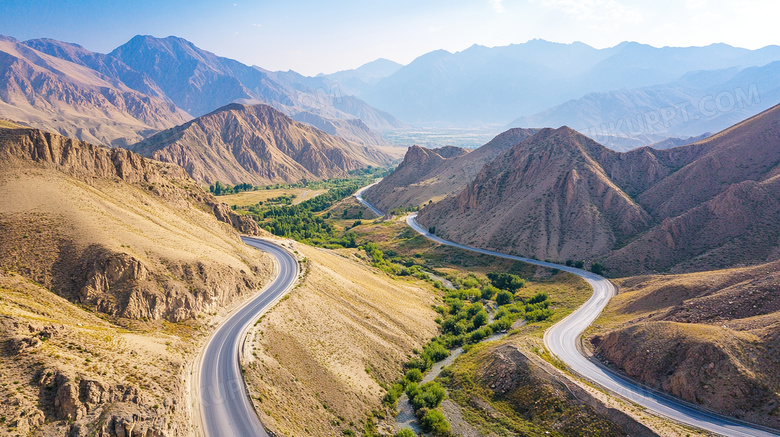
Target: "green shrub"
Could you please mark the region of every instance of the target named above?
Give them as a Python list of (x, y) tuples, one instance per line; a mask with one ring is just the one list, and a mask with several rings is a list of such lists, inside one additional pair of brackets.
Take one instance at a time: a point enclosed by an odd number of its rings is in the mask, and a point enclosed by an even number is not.
[(420, 421), (422, 428), (425, 432), (431, 432), (440, 435), (446, 435), (450, 430), (450, 426), (442, 412), (438, 410), (430, 410), (424, 415)]
[(415, 432), (408, 428), (404, 428), (399, 431), (395, 434), (395, 437), (416, 437)]
[(419, 383), (422, 379), (422, 373), (419, 368), (414, 368), (409, 370), (408, 370), (405, 375), (405, 379), (410, 382)]
[(487, 275), (493, 286), (503, 290), (514, 292), (521, 288), (525, 285), (525, 280), (514, 274), (504, 273), (492, 272)]
[(514, 295), (511, 293), (507, 291), (501, 291), (497, 293), (496, 298), (496, 303), (500, 306), (506, 305), (514, 302)]
[(501, 290), (489, 284), (485, 286), (484, 286), (482, 290), (481, 295), (482, 299), (489, 300), (493, 299), (493, 297)]

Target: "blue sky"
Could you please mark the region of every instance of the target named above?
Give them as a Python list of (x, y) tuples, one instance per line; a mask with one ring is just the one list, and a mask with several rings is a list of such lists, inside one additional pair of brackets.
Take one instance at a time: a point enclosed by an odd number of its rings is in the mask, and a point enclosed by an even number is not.
[(659, 46), (689, 46), (723, 42), (740, 47), (755, 48), (780, 43), (776, 20), (780, 13), (780, 2), (773, 0), (441, 0), (415, 1), (404, 0), (320, 1), (229, 1), (47, 0), (0, 0), (0, 33), (22, 39), (48, 37), (80, 44), (93, 51), (107, 52), (139, 33), (162, 37), (175, 34), (217, 54), (272, 70), (294, 70), (310, 75), (356, 67), (381, 56), (405, 64), (422, 54), (437, 49), (460, 51), (476, 43), (488, 46), (506, 45), (538, 38), (564, 43), (581, 41), (601, 49), (628, 40)]

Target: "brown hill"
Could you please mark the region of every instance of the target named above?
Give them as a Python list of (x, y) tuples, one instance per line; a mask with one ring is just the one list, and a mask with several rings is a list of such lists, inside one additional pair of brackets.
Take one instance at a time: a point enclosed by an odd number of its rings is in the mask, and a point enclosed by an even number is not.
[(119, 433), (150, 436), (193, 436), (188, 383), (190, 365), (211, 321), (209, 316), (255, 293), (269, 278), (273, 265), (265, 255), (243, 244), (234, 228), (216, 219), (215, 215), (244, 226), (244, 232), (260, 232), (255, 223), (243, 221), (199, 187), (180, 167), (153, 161), (122, 149), (108, 149), (35, 129), (0, 129), (0, 261), (0, 379), (16, 384), (0, 387), (0, 416), (5, 417), (1, 435), (115, 435)]
[(394, 158), (377, 147), (360, 145), (327, 134), (311, 126), (297, 122), (267, 105), (248, 106), (239, 104), (230, 104), (216, 111), (179, 126), (157, 134), (132, 146), (132, 150), (151, 158), (180, 165), (197, 181), (208, 183), (219, 181), (230, 184), (249, 183), (258, 185), (281, 182), (296, 182), (303, 179), (312, 180), (346, 176), (349, 171), (370, 166), (385, 166)]
[(663, 150), (646, 147), (623, 153), (614, 152), (565, 128), (557, 131), (544, 131), (520, 144), (487, 166), (459, 196), (425, 208), (420, 214), (421, 222), (458, 241), (558, 261), (576, 257), (588, 259), (602, 258), (612, 275), (627, 275), (651, 271), (681, 271), (707, 270), (769, 261), (780, 257), (780, 229), (775, 219), (780, 211), (780, 105), (695, 144)]
[(162, 98), (147, 95), (128, 87), (123, 83), (86, 66), (55, 57), (29, 47), (11, 38), (0, 37), (0, 116), (23, 121), (29, 125), (99, 144), (121, 146), (137, 141), (154, 131), (171, 127), (190, 119), (189, 115)]
[(675, 275), (642, 276), (617, 280), (621, 293), (611, 301), (604, 314), (596, 323), (598, 334), (590, 338), (598, 356), (616, 369), (653, 387), (724, 414), (780, 429), (777, 413), (780, 402), (780, 379), (776, 371), (780, 364), (780, 338), (778, 328), (780, 324), (780, 260), (754, 267)]
[(484, 167), (472, 182), (459, 195), (424, 208), (419, 215), (420, 222), (436, 229), (436, 233), (446, 238), (476, 246), (516, 253), (539, 258), (560, 260), (591, 257), (604, 253), (629, 237), (648, 229), (651, 223), (651, 217), (610, 179), (597, 159), (604, 160), (613, 153), (597, 143), (566, 127), (557, 130), (546, 129), (519, 143)]
[(415, 145), (408, 150), (403, 162), (387, 177), (364, 193), (365, 199), (386, 212), (398, 207), (422, 206), (430, 201), (438, 201), (447, 196), (457, 193), (471, 182), (484, 165), (512, 146), (536, 133), (536, 129), (517, 129), (507, 130), (479, 148), (468, 153), (465, 149), (450, 146), (436, 149), (426, 149)]
[(2, 228), (0, 250), (3, 266), (34, 280), (67, 298), (113, 315), (132, 318), (183, 320), (194, 317), (199, 311), (222, 306), (239, 295), (255, 289), (265, 264), (254, 262), (247, 266), (242, 258), (257, 259), (257, 255), (242, 244), (234, 230), (217, 220), (216, 215), (250, 233), (259, 233), (256, 223), (242, 219), (201, 189), (180, 167), (155, 162), (123, 149), (109, 149), (33, 129), (0, 129), (0, 166), (2, 170)]

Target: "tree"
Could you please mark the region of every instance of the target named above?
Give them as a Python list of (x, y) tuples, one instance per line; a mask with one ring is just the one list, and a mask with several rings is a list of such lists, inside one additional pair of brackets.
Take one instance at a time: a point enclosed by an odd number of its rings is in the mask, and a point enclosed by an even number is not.
[(604, 270), (604, 265), (597, 261), (592, 263), (590, 268), (591, 272), (601, 276)]
[(501, 290), (489, 284), (484, 286), (481, 293), (481, 297), (486, 300), (490, 300)]
[(486, 311), (482, 310), (474, 316), (473, 322), (474, 328), (478, 328), (486, 324), (488, 320), (488, 315)]
[(408, 428), (403, 428), (395, 434), (395, 437), (416, 437), (415, 432)]
[(429, 227), (428, 231), (431, 235), (435, 235), (436, 228), (434, 227), (436, 226), (431, 226), (433, 227)]
[(513, 302), (514, 302), (514, 295), (511, 293), (507, 291), (501, 291), (497, 293), (496, 298), (496, 303), (500, 306), (509, 304)]
[(492, 272), (487, 274), (488, 278), (494, 286), (500, 289), (507, 290), (511, 292), (516, 292), (520, 288), (522, 288), (525, 284), (525, 280), (518, 276), (513, 274), (505, 273)]

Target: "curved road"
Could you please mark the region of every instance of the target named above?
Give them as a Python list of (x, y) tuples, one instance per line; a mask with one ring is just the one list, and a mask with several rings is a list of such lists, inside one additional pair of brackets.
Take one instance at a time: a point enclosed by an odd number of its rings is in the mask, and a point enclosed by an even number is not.
[(548, 329), (544, 335), (544, 343), (550, 351), (568, 365), (571, 370), (613, 392), (662, 416), (712, 432), (731, 437), (746, 437), (750, 436), (771, 437), (779, 435), (768, 430), (756, 428), (749, 424), (732, 420), (724, 416), (697, 409), (677, 399), (645, 388), (628, 379), (606, 371), (583, 356), (578, 349), (581, 334), (600, 314), (609, 301), (617, 292), (616, 288), (609, 280), (588, 271), (522, 257), (514, 256), (468, 246), (448, 241), (431, 234), (416, 222), (416, 213), (407, 216), (407, 224), (425, 237), (438, 243), (475, 252), (519, 261), (569, 272), (582, 277), (592, 286), (594, 293), (588, 301), (571, 314)]
[(379, 183), (382, 180), (380, 180), (361, 188), (355, 192), (354, 197), (365, 206), (370, 209), (373, 213), (377, 215), (378, 218), (383, 216), (384, 213), (362, 198), (362, 193), (369, 188)]
[(298, 273), (298, 263), (290, 253), (278, 245), (254, 238), (241, 237), (245, 243), (268, 253), (276, 259), (278, 267), (278, 275), (261, 293), (238, 309), (213, 333), (204, 350), (199, 366), (199, 382), (198, 401), (200, 405), (200, 415), (205, 437), (229, 437), (268, 436), (255, 411), (246, 391), (242, 373), (239, 363), (241, 348), (247, 329), (272, 305), (288, 291), (295, 281)]

